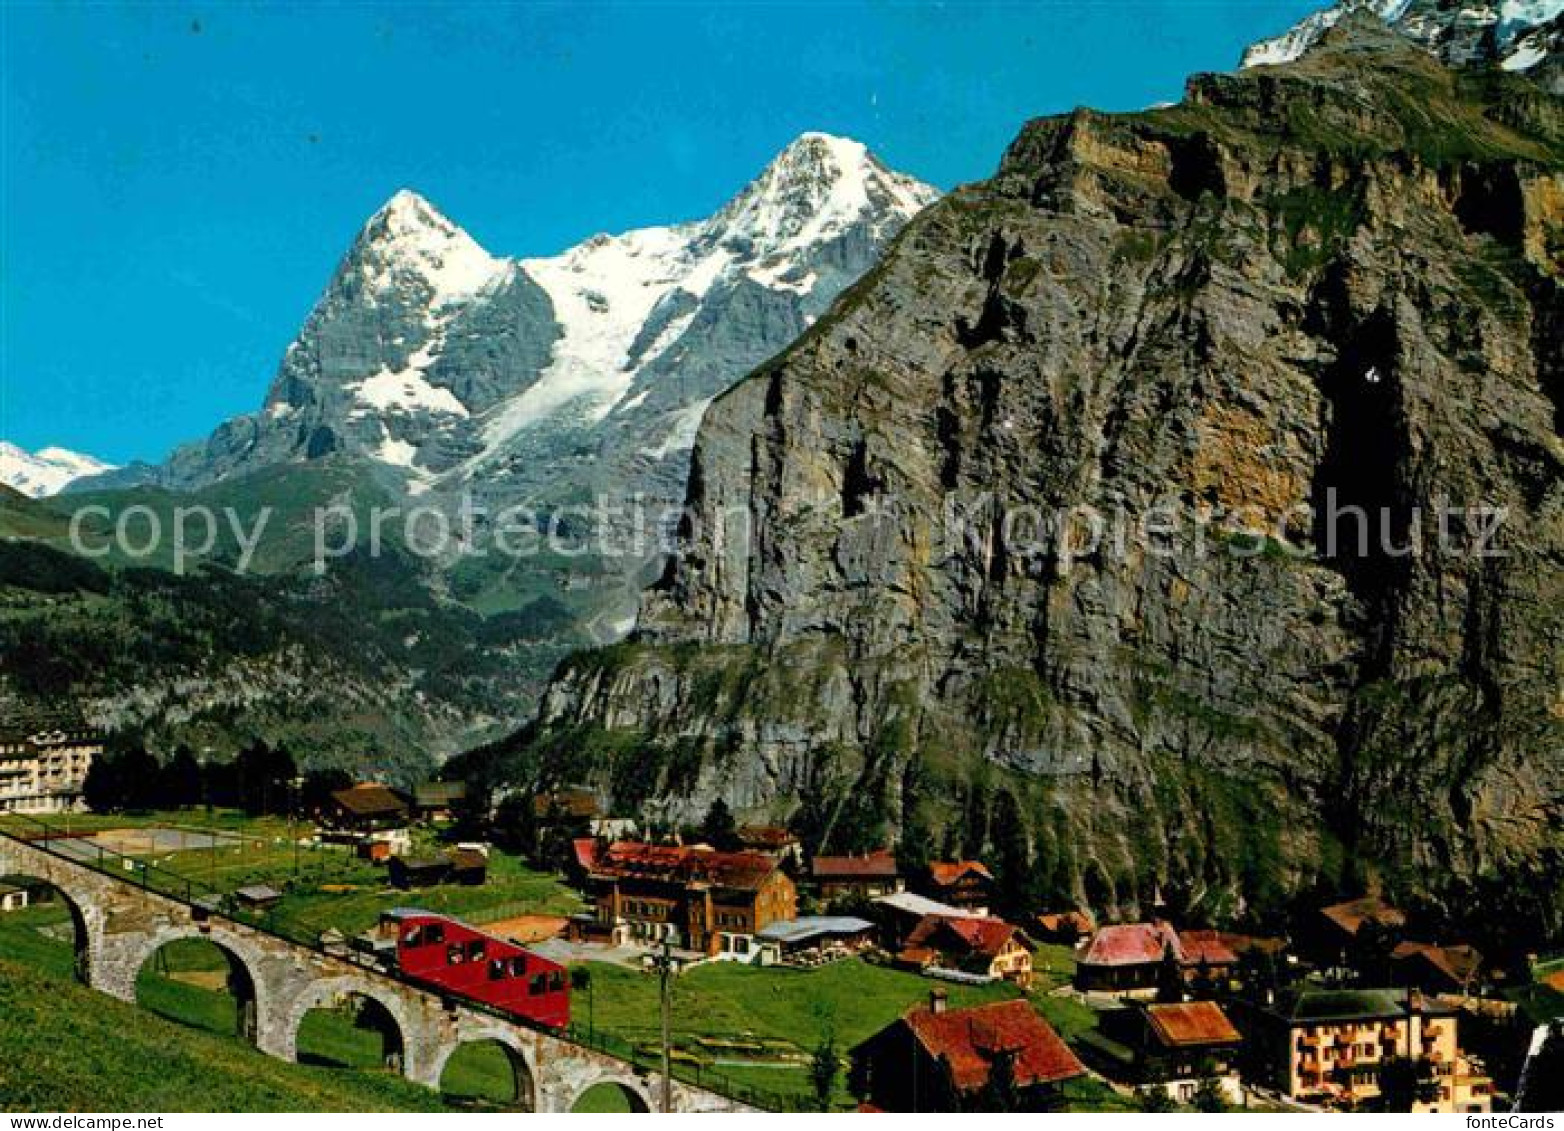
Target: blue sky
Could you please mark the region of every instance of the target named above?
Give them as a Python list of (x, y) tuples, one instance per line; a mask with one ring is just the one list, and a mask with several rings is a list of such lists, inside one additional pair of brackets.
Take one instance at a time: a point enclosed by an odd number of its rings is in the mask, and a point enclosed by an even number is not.
[(890, 164), (944, 187), (986, 176), (1024, 119), (1084, 105), (1126, 110), (1177, 97), (1190, 71), (1232, 69), (1243, 46), (1321, 5), (1310, 0), (1102, 0), (991, 4), (652, 4), (586, 7), (566, 4), (66, 5), (0, 1), (0, 436), (30, 448), (56, 443), (118, 461), (161, 458), (174, 443), (203, 435), (222, 418), (259, 407), (280, 355), (359, 226), (399, 186), (417, 187), (495, 254), (549, 254), (596, 232), (705, 216), (741, 187), (792, 137), (810, 128), (864, 140)]

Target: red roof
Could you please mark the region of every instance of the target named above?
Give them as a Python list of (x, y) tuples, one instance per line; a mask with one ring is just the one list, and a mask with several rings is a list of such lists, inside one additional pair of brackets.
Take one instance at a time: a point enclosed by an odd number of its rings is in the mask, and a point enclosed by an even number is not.
[(574, 838), (571, 843), (576, 865), (586, 871), (590, 871), (594, 868), (597, 854), (597, 841), (593, 838)]
[(994, 880), (991, 873), (982, 862), (964, 860), (952, 862), (934, 862), (929, 865), (930, 878), (939, 887), (953, 886), (969, 875), (975, 875), (990, 881)]
[(990, 958), (997, 957), (1017, 933), (1016, 927), (1000, 919), (973, 917), (960, 918), (935, 915), (928, 915), (923, 918), (907, 939), (907, 947), (931, 946), (941, 950), (954, 950)]
[(719, 852), (691, 847), (654, 845), (637, 842), (617, 842), (597, 854), (591, 869), (596, 875), (657, 879), (676, 883), (705, 882), (720, 887), (750, 890), (757, 888), (779, 868), (775, 857), (755, 852)]
[(1196, 966), (1202, 963), (1214, 966), (1233, 965), (1238, 961), (1237, 956), (1222, 933), (1214, 930), (1179, 931), (1178, 938), (1184, 965)]
[(1209, 1000), (1183, 1003), (1165, 1003), (1153, 1004), (1146, 1007), (1147, 1018), (1153, 1033), (1167, 1047), (1183, 1047), (1233, 1044), (1241, 1041), (1241, 1036), (1218, 1004)]
[(933, 1057), (947, 1060), (957, 1090), (971, 1092), (986, 1085), (994, 1056), (1002, 1052), (1014, 1053), (1014, 1082), (1023, 1087), (1083, 1076), (1085, 1068), (1054, 1030), (1025, 1000), (1012, 1000), (966, 1009), (947, 1009), (937, 1014), (922, 1006), (907, 1013), (903, 1019), (925, 1050)]
[(833, 856), (817, 856), (813, 859), (811, 868), (813, 876), (818, 879), (895, 878), (899, 873), (894, 853), (888, 848), (859, 855)]
[(1082, 965), (1111, 966), (1137, 965), (1160, 962), (1166, 949), (1171, 946), (1176, 957), (1182, 957), (1178, 936), (1167, 923), (1159, 923), (1118, 925), (1100, 928), (1093, 937), (1085, 955), (1078, 961)]

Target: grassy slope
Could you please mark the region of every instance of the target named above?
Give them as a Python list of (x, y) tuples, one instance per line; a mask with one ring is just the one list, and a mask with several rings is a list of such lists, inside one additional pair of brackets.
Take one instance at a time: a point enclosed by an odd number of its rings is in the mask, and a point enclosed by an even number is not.
[[(285, 1064), (263, 1056), (236, 1039), (236, 1002), (218, 987), (227, 964), (215, 948), (200, 940), (180, 940), (162, 949), (157, 967), (144, 971), (137, 983), (139, 1010), (82, 988), (73, 981), (71, 952), (60, 931), (68, 921), (61, 906), (41, 906), (0, 917), (0, 1031), (0, 1106), (23, 1110), (103, 1110), (136, 1106), (148, 1110), (444, 1110), (449, 1106), (505, 1106), (516, 1090), (508, 1060), (496, 1045), (465, 1045), (447, 1066), (443, 1098), (381, 1071), (382, 1039), (376, 1030), (361, 1027), (345, 1012), (321, 1009), (307, 1014), (299, 1035), (300, 1059), (312, 1067)], [(90, 1048), (91, 1071), (62, 1074), (53, 1068), (59, 1050)], [(166, 1044), (175, 1056), (171, 1075), (131, 1067)], [(139, 1033), (140, 1040), (116, 1046), (117, 1032)], [(124, 1095), (112, 1084), (129, 1076), (133, 1089)], [(209, 1077), (214, 1086), (209, 1098), (197, 1082)]]
[(434, 1093), (389, 1076), (306, 1067), (271, 1059), (235, 1040), (178, 1025), (3, 956), (0, 965), (0, 1106), (8, 1110), (83, 1111), (442, 1111), (441, 1099)]

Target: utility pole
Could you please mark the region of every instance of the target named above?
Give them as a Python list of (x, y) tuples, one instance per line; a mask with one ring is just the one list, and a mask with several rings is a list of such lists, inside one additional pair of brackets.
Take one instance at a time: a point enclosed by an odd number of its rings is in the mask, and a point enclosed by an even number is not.
[(671, 985), (672, 965), (670, 941), (665, 938), (662, 943), (662, 950), (655, 963), (659, 975), (662, 1073), (661, 1100), (662, 1111), (666, 1114), (672, 1112), (670, 1019), (671, 1015)]
[(300, 803), (300, 792), (304, 779), (300, 776), (296, 776), (289, 780), (291, 796), (289, 828), (290, 838), (293, 842), (293, 877), (296, 883), (300, 872), (300, 850), (298, 830), (298, 822)]

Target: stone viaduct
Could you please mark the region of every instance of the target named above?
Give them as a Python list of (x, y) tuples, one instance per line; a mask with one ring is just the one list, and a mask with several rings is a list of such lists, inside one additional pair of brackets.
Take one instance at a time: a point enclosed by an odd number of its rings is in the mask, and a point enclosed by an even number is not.
[[(57, 889), (70, 906), (77, 927), (78, 971), (88, 986), (125, 1001), (135, 1002), (137, 976), (147, 961), (166, 943), (181, 938), (205, 938), (226, 953), (241, 993), (241, 1027), (259, 1051), (296, 1061), (298, 1028), (308, 1010), (354, 996), (376, 1003), (394, 1021), (397, 1063), (408, 1080), (438, 1089), (446, 1063), (457, 1049), (468, 1042), (493, 1041), (506, 1050), (516, 1074), (519, 1103), (530, 1111), (567, 1113), (587, 1090), (603, 1082), (619, 1085), (637, 1110), (659, 1110), (662, 1075), (539, 1029), (516, 1022), (353, 961), (306, 947), (246, 924), (163, 895), (70, 858), (48, 847), (0, 833), (0, 876), (39, 880)], [(671, 1086), (672, 1108), (680, 1112), (753, 1110), (726, 1097), (674, 1080)]]

